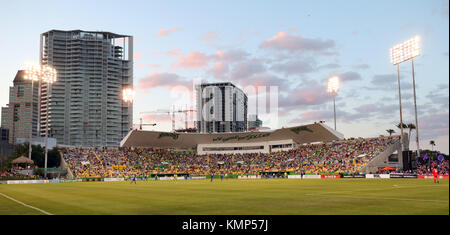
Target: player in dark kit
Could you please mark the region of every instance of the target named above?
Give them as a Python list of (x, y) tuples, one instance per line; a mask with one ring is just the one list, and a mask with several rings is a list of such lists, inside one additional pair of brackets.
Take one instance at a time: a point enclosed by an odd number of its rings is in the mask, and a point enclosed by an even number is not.
[(222, 181), (224, 176), (222, 171), (220, 175), (221, 181)]
[(134, 173), (133, 178), (130, 183), (131, 184), (134, 182), (136, 185), (136, 173), (135, 175)]
[(210, 173), (211, 181), (209, 182), (212, 182), (213, 181), (214, 173), (212, 172)]
[(433, 173), (434, 183), (436, 183), (436, 181), (439, 185), (439, 176), (438, 171), (435, 167), (432, 172)]

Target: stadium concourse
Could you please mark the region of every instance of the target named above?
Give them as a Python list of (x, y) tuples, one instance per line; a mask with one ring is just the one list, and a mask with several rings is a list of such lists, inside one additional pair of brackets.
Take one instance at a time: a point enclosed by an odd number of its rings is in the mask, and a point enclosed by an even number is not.
[(136, 175), (140, 177), (152, 177), (156, 175), (165, 176), (170, 175), (201, 176), (212, 174), (230, 176), (245, 175), (302, 174), (357, 174), (363, 172), (370, 173), (372, 167), (376, 173), (379, 166), (373, 163), (383, 162), (398, 149), (400, 140), (399, 136), (344, 140), (340, 134), (321, 123), (316, 123), (310, 125), (279, 129), (272, 132), (258, 132), (211, 134), (197, 134), (142, 131), (132, 130), (123, 140), (120, 148), (66, 148), (62, 150), (64, 163), (70, 170), (70, 175), (76, 178), (103, 177), (115, 177), (126, 178)]

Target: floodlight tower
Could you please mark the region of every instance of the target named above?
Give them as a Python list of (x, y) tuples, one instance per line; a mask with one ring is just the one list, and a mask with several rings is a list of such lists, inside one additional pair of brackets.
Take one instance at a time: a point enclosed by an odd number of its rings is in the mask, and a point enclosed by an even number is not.
[(407, 60), (411, 60), (412, 66), (413, 90), (414, 100), (415, 118), (416, 134), (417, 154), (418, 158), (420, 156), (419, 143), (419, 130), (417, 112), (416, 97), (415, 84), (414, 65), (413, 58), (420, 55), (420, 36), (415, 36), (415, 37), (402, 43), (396, 45), (390, 49), (390, 55), (391, 63), (397, 66), (398, 77), (399, 91), (400, 115), (401, 136), (401, 140), (402, 152), (403, 150), (403, 136), (402, 117), (401, 104), (400, 85), (399, 64)]
[(56, 83), (57, 75), (56, 69), (48, 65), (43, 65), (41, 68), (40, 72), (40, 76), (42, 80), (42, 81), (47, 83), (46, 106), (46, 123), (45, 144), (45, 161), (44, 165), (45, 169), (45, 174), (44, 176), (46, 179), (47, 175), (47, 169), (48, 149), (48, 140), (49, 120), (49, 106), (50, 108), (49, 102), (49, 98), (50, 94), (51, 86), (55, 81)]
[(334, 114), (334, 128), (336, 131), (336, 111), (335, 98), (339, 89), (339, 77), (335, 76), (332, 76), (328, 81), (328, 87), (327, 91), (332, 94), (333, 98)]
[(34, 98), (33, 94), (34, 90), (34, 81), (39, 81), (40, 79), (40, 68), (37, 68), (39, 67), (31, 65), (33, 66), (31, 66), (25, 70), (25, 77), (24, 75), (25, 80), (31, 80), (31, 100), (32, 98), (31, 105), (31, 126), (29, 136), (29, 151), (28, 155), (29, 159), (31, 159), (32, 147), (32, 142), (33, 122), (33, 114)]

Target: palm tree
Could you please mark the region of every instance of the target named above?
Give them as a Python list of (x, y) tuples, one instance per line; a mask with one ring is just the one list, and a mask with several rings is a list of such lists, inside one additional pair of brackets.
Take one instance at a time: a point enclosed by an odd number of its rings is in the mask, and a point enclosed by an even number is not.
[(411, 131), (412, 129), (416, 129), (416, 126), (412, 123), (408, 124), (407, 123), (407, 127), (409, 130), (408, 139), (410, 139)]
[(404, 123), (399, 124), (401, 123), (397, 124), (397, 126), (396, 127), (400, 129), (401, 128), (401, 124), (402, 125), (404, 129), (409, 127)]
[(389, 130), (385, 130), (389, 133), (389, 137), (390, 136), (394, 133), (396, 132), (392, 129), (387, 129)]
[(403, 123), (399, 123), (397, 126), (398, 129), (401, 129), (401, 124), (403, 128), (404, 129), (408, 128), (408, 126), (407, 125)]
[(436, 145), (434, 140), (430, 140), (430, 144), (432, 147), (432, 151), (434, 151), (433, 149), (433, 145), (434, 147)]

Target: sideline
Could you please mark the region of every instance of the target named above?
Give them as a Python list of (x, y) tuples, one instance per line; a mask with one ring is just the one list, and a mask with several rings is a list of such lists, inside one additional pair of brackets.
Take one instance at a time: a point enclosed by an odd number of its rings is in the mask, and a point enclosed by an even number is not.
[(0, 195), (1, 195), (9, 199), (22, 205), (38, 211), (43, 213), (47, 215), (54, 215), (50, 213), (38, 208), (32, 206), (24, 203), (13, 198), (6, 195), (2, 193), (0, 193)]

